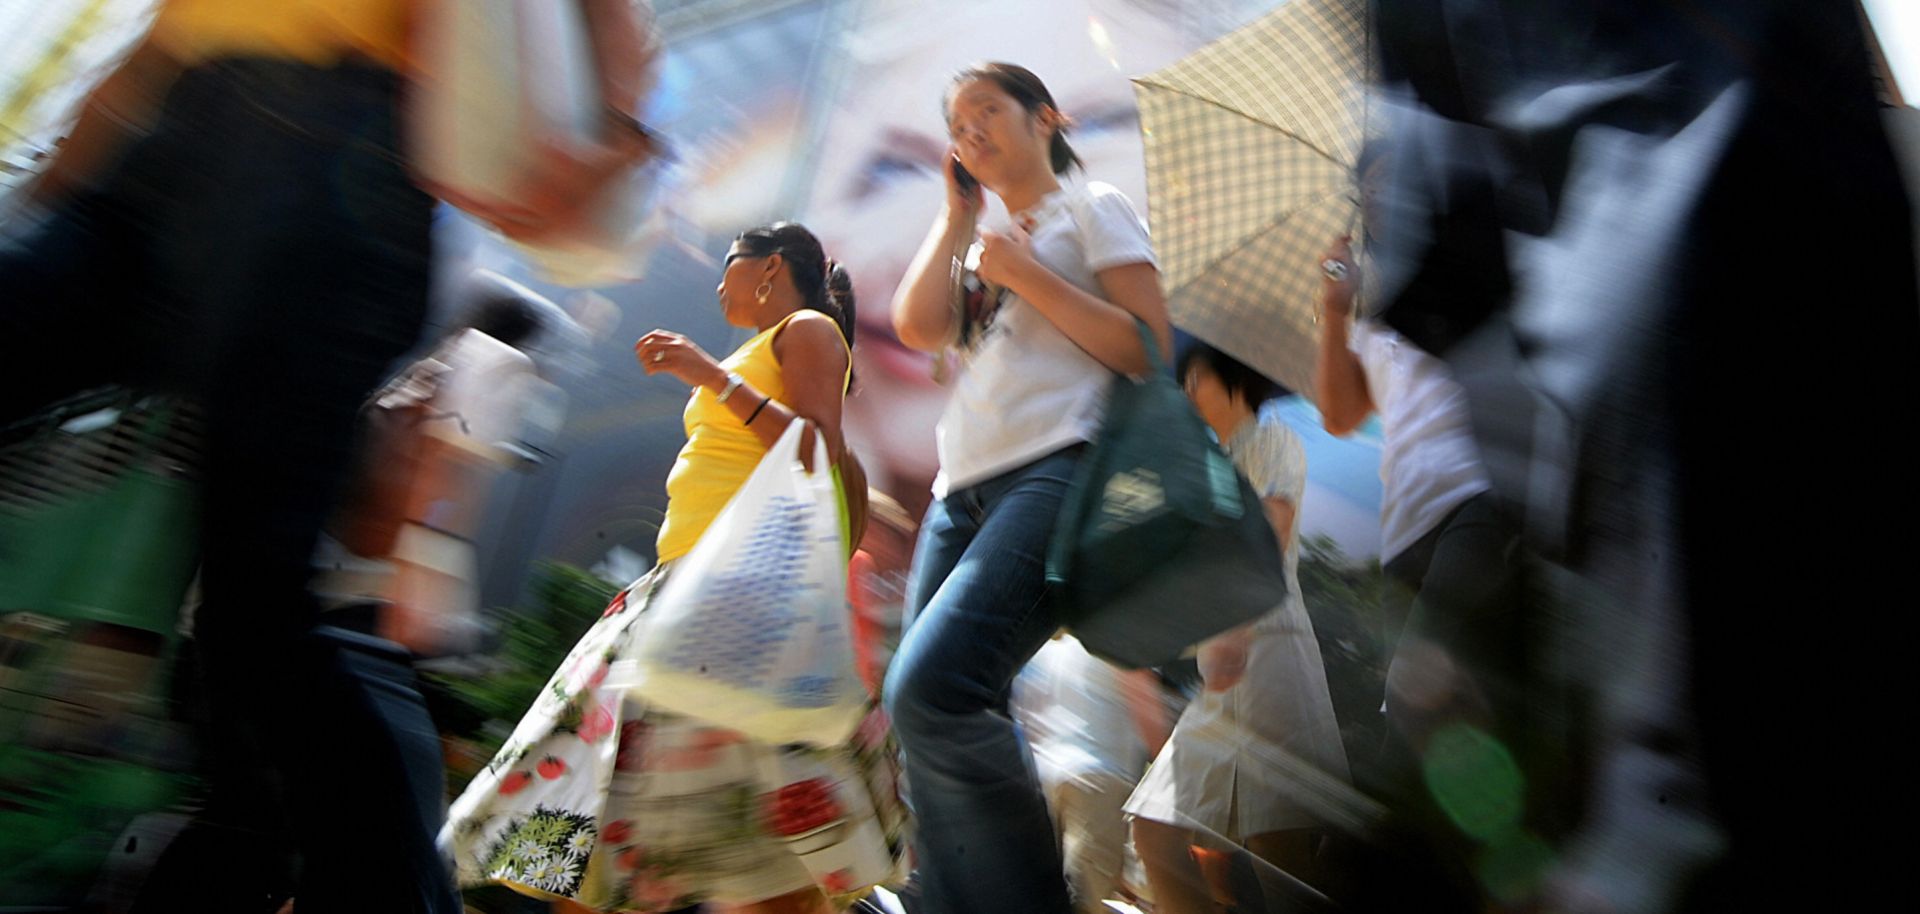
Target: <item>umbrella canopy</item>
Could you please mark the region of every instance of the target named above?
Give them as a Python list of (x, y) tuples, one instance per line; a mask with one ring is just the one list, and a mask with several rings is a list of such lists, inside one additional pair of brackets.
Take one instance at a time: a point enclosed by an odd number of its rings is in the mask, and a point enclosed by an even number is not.
[(1134, 79), (1145, 148), (1150, 220), (1174, 324), (1310, 398), (1319, 335), (1316, 320), (1320, 255), (1336, 237), (1351, 232), (1359, 219), (1352, 172), (1363, 141), (1362, 103), (1368, 63), (1364, 0), (1290, 0), (1273, 12), (1163, 70)]

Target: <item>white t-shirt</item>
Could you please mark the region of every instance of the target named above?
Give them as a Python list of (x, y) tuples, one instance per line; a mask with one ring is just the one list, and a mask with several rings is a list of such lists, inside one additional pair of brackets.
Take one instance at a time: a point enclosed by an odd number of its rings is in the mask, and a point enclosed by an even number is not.
[(1282, 421), (1260, 421), (1256, 419), (1245, 423), (1231, 435), (1225, 447), (1234, 463), (1262, 499), (1279, 498), (1288, 500), (1295, 508), (1289, 546), (1282, 555), (1289, 589), (1289, 599), (1297, 603), (1301, 598), (1297, 569), (1299, 545), (1299, 528), (1307, 471), (1305, 451), (1299, 436)]
[(1382, 424), (1382, 561), (1393, 559), (1434, 528), (1458, 505), (1491, 487), (1471, 434), (1466, 396), (1443, 363), (1386, 326), (1365, 318), (1354, 323), (1348, 344), (1361, 360), (1370, 394)]
[[(1075, 443), (1092, 440), (1097, 431), (1113, 373), (1068, 338), (1032, 306), (1010, 291), (977, 345), (969, 351), (966, 366), (941, 419), (936, 433), (941, 469), (933, 488), (935, 497), (981, 482)], [(1083, 291), (1099, 297), (1098, 271), (1131, 263), (1156, 263), (1145, 224), (1124, 193), (1109, 185), (1092, 181), (1084, 186), (1066, 186), (1046, 197), (1028, 213), (1033, 218), (1032, 251), (1039, 262)]]
[(520, 435), (536, 377), (533, 360), (523, 352), (471, 327), (435, 354), (449, 368), (433, 401), (436, 411), (459, 416), (459, 422), (428, 422), (429, 433), (490, 456), (502, 445), (514, 442)]

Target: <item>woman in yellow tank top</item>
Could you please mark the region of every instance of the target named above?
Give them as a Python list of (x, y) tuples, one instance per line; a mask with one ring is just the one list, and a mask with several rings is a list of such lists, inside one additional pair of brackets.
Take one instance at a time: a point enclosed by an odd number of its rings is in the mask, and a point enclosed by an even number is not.
[[(806, 420), (825, 434), (829, 457), (838, 463), (842, 455), (841, 406), (850, 378), (851, 294), (845, 272), (823, 258), (817, 266), (807, 256), (820, 245), (800, 225), (785, 223), (743, 234), (730, 251), (717, 295), (728, 322), (736, 326), (756, 328), (759, 333), (718, 363), (684, 336), (664, 330), (651, 331), (636, 344), (636, 355), (647, 374), (671, 374), (695, 388), (683, 415), (687, 440), (667, 478), (668, 507), (657, 541), (657, 559), (663, 563), (685, 555), (792, 420)], [(817, 295), (804, 295), (794, 287), (817, 288)], [(786, 256), (790, 248), (802, 251), (798, 259)]]
[(669, 506), (658, 539), (659, 565), (620, 594), (572, 652), (492, 764), (454, 804), (441, 843), (453, 851), (462, 884), (498, 882), (576, 910), (654, 912), (710, 904), (763, 912), (825, 912), (843, 907), (869, 887), (897, 878), (904, 853), (904, 813), (894, 786), (892, 746), (877, 711), (849, 745), (828, 749), (765, 746), (699, 720), (662, 712), (604, 683), (608, 669), (632, 645), (648, 601), (791, 422), (804, 421), (824, 436), (829, 456), (844, 467), (840, 411), (850, 378), (853, 301), (848, 275), (826, 258), (816, 237), (798, 224), (780, 223), (741, 234), (729, 252), (717, 294), (728, 323), (760, 332), (721, 361), (678, 334), (656, 329), (636, 343), (637, 358), (648, 373), (672, 375), (694, 388), (684, 416), (688, 439), (668, 477)]

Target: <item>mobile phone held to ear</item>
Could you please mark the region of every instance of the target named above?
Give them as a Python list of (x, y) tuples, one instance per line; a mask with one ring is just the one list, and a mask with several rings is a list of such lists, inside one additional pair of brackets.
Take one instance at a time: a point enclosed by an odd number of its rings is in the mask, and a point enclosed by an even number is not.
[(956, 155), (950, 158), (949, 164), (958, 187), (966, 194), (970, 196), (977, 192), (979, 188), (979, 182), (962, 164)]

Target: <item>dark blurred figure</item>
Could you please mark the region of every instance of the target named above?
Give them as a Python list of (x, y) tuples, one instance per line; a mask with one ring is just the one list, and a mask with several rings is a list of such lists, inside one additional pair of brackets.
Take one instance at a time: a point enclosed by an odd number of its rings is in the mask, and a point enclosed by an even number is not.
[[(1526, 562), (1518, 527), (1495, 497), (1474, 437), (1467, 394), (1444, 363), (1372, 316), (1355, 318), (1357, 292), (1367, 285), (1360, 263), (1374, 246), (1366, 237), (1358, 253), (1344, 236), (1325, 251), (1319, 306), (1324, 318), (1315, 375), (1323, 427), (1343, 436), (1377, 413), (1382, 444), (1382, 566), (1387, 576), (1380, 639), (1388, 659), (1383, 691), (1371, 697), (1390, 725), (1382, 741), (1352, 749), (1356, 785), (1393, 808), (1399, 832), (1382, 838), (1400, 846), (1391, 864), (1394, 869), (1431, 868), (1427, 876), (1404, 881), (1412, 886), (1432, 878), (1451, 885), (1447, 891), (1424, 888), (1417, 894), (1467, 900), (1477, 895), (1472, 861), (1483, 845), (1511, 844), (1539, 826), (1540, 804), (1528, 809), (1515, 783), (1483, 783), (1485, 761), (1520, 752), (1524, 764), (1540, 756), (1529, 744), (1536, 731), (1527, 719), (1529, 667), (1524, 581)], [(1362, 153), (1356, 170), (1367, 226), (1382, 223), (1380, 181), (1390, 159), (1389, 144), (1376, 139)], [(1478, 814), (1474, 823), (1449, 822), (1463, 802), (1502, 814)], [(1429, 769), (1463, 762), (1468, 778), (1435, 780)]]
[(469, 319), (450, 333), (425, 357), (399, 373), (365, 409), (356, 469), (315, 559), (320, 572), (313, 585), (332, 624), (376, 635), (409, 649), (418, 660), (458, 656), (478, 651), (485, 631), (480, 608), (478, 558), (474, 543), (499, 476), (529, 453), (519, 446), (529, 408), (544, 385), (531, 352), (544, 333), (542, 314), (559, 314), (557, 307), (530, 290), (489, 271), (475, 271), (459, 296)]
[[(1898, 654), (1913, 643), (1874, 609), (1909, 591), (1914, 540), (1865, 519), (1913, 517), (1917, 489), (1906, 450), (1870, 436), (1914, 414), (1914, 359), (1920, 336), (1908, 202), (1876, 108), (1856, 4), (1845, 0), (1619, 0), (1549, 3), (1490, 0), (1415, 0), (1375, 5), (1383, 75), (1395, 110), (1387, 208), (1375, 252), (1383, 321), (1448, 362), (1470, 399), (1473, 427), (1501, 506), (1522, 520), (1551, 591), (1529, 603), (1529, 707), (1536, 734), (1564, 748), (1561, 758), (1494, 768), (1523, 779), (1529, 820), (1553, 823), (1472, 860), (1480, 892), (1497, 903), (1558, 911), (1630, 912), (1826, 909), (1892, 889), (1897, 846), (1874, 827), (1911, 795), (1885, 722), (1864, 719), (1900, 690)], [(1448, 809), (1454, 828), (1484, 824), (1484, 804)], [(1376, 885), (1368, 909), (1401, 909), (1409, 901)], [(1431, 764), (1428, 779), (1461, 774)]]
[[(203, 820), (175, 845), (143, 902), (150, 910), (260, 911), (297, 888), (301, 912), (458, 911), (448, 872), (431, 844), (443, 806), (438, 744), (401, 652), (389, 643), (319, 626), (306, 582), (318, 532), (348, 459), (357, 407), (418, 334), (426, 305), (432, 199), (412, 184), (401, 154), (399, 110), (415, 8), (409, 0), (167, 0), (142, 46), (97, 91), (32, 196), (51, 209), (0, 256), (0, 423), (19, 418), (64, 394), (106, 382), (181, 392), (202, 400), (206, 415), (201, 537), (204, 553), (197, 639), (215, 736), (214, 794)], [(559, 151), (528, 178), (537, 193), (509, 231), (534, 240), (540, 226), (577, 221), (598, 179), (634, 154), (615, 147)], [(594, 27), (607, 102), (629, 112), (637, 93), (641, 37), (628, 0), (581, 0)]]

